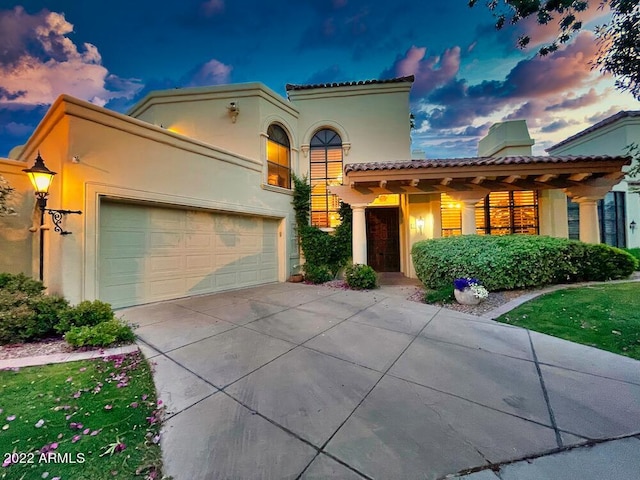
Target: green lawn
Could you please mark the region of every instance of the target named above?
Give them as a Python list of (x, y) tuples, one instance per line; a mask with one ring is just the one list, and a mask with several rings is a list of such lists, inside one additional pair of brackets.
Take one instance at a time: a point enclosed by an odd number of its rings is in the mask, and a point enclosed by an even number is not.
[(499, 322), (520, 326), (575, 342), (591, 346), (640, 360), (640, 283), (630, 282), (564, 289), (547, 294), (528, 302), (498, 318)]
[(151, 479), (160, 479), (161, 459), (159, 442), (160, 415), (149, 365), (140, 353), (101, 359), (0, 371), (0, 451), (2, 464), (0, 479), (46, 479), (50, 480)]

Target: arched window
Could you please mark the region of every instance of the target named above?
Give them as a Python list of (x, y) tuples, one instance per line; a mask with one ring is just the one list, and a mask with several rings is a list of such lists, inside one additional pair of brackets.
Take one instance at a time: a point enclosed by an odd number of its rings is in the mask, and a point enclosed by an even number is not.
[(275, 124), (268, 126), (267, 133), (268, 137), (267, 142), (267, 163), (268, 167), (267, 176), (267, 184), (289, 189), (291, 188), (290, 142), (288, 136), (283, 128)]
[(319, 227), (336, 227), (340, 222), (338, 213), (339, 205), (339, 199), (335, 194), (331, 194), (328, 189), (329, 186), (342, 184), (343, 161), (342, 152), (342, 139), (337, 133), (329, 129), (324, 129), (317, 132), (310, 141), (310, 183), (312, 188), (311, 197), (311, 223)]

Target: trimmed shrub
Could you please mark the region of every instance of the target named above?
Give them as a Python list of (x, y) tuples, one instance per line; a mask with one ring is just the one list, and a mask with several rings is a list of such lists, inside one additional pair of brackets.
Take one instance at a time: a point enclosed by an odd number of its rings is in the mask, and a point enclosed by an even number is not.
[(638, 262), (637, 267), (636, 265), (636, 270), (640, 270), (640, 248), (625, 248), (623, 250), (635, 257)]
[(21, 273), (17, 274), (4, 273), (0, 273), (0, 288), (10, 292), (22, 292), (31, 295), (41, 294), (45, 288), (42, 282), (36, 280)]
[(426, 291), (424, 297), (424, 302), (429, 304), (438, 303), (452, 303), (454, 299), (454, 286), (449, 286), (439, 289)]
[(55, 328), (60, 314), (68, 308), (68, 302), (63, 298), (58, 296), (41, 294), (31, 295), (21, 291), (11, 291), (4, 289), (0, 289), (0, 344), (16, 343), (45, 338), (56, 334)]
[(110, 304), (97, 300), (92, 301), (83, 301), (61, 313), (60, 320), (55, 329), (60, 333), (65, 333), (72, 327), (94, 326), (113, 319), (114, 313)]
[(440, 289), (449, 286), (454, 279), (460, 277), (476, 277), (491, 291), (534, 287), (550, 284), (590, 280), (600, 280), (624, 278), (632, 273), (635, 263), (631, 255), (619, 249), (605, 245), (593, 245), (554, 237), (519, 235), (494, 236), (467, 235), (417, 242), (412, 249), (412, 257), (417, 276), (427, 288)]
[(120, 343), (129, 343), (135, 341), (135, 336), (130, 326), (119, 319), (113, 319), (96, 324), (98, 325), (73, 326), (64, 336), (65, 340), (71, 345), (76, 348), (88, 346), (95, 347), (105, 347)]
[(345, 281), (350, 288), (359, 290), (364, 289), (372, 289), (377, 288), (378, 284), (377, 274), (371, 266), (360, 264), (354, 264), (346, 267), (345, 272)]
[(304, 275), (305, 281), (315, 284), (320, 284), (332, 280), (334, 276), (325, 265), (313, 265), (307, 262), (303, 267), (304, 271)]

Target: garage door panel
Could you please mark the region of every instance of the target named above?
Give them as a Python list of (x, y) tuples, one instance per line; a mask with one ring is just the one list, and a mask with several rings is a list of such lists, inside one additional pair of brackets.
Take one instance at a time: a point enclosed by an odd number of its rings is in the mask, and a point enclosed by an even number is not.
[(278, 221), (254, 217), (133, 205), (104, 201), (101, 206), (101, 215), (99, 279), (99, 294), (101, 299), (119, 307), (277, 281), (278, 277), (277, 242)]

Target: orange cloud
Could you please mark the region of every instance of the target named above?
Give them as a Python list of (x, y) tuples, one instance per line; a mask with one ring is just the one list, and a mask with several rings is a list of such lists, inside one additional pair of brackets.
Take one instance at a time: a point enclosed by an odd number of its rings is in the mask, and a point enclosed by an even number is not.
[[(66, 20), (63, 14), (45, 11), (35, 15), (28, 15), (20, 6), (10, 11), (0, 12), (0, 26), (11, 24), (11, 29), (4, 31), (0, 38), (3, 44), (8, 46), (0, 56), (0, 91), (7, 92), (1, 99), (3, 104), (12, 103), (34, 105), (50, 104), (63, 92), (102, 105), (114, 98), (130, 98), (143, 87), (136, 80), (118, 79), (101, 64), (101, 55), (94, 45), (85, 42), (80, 50), (66, 35), (73, 31), (73, 25)], [(121, 90), (109, 90), (106, 85), (115, 80), (121, 86)]]

